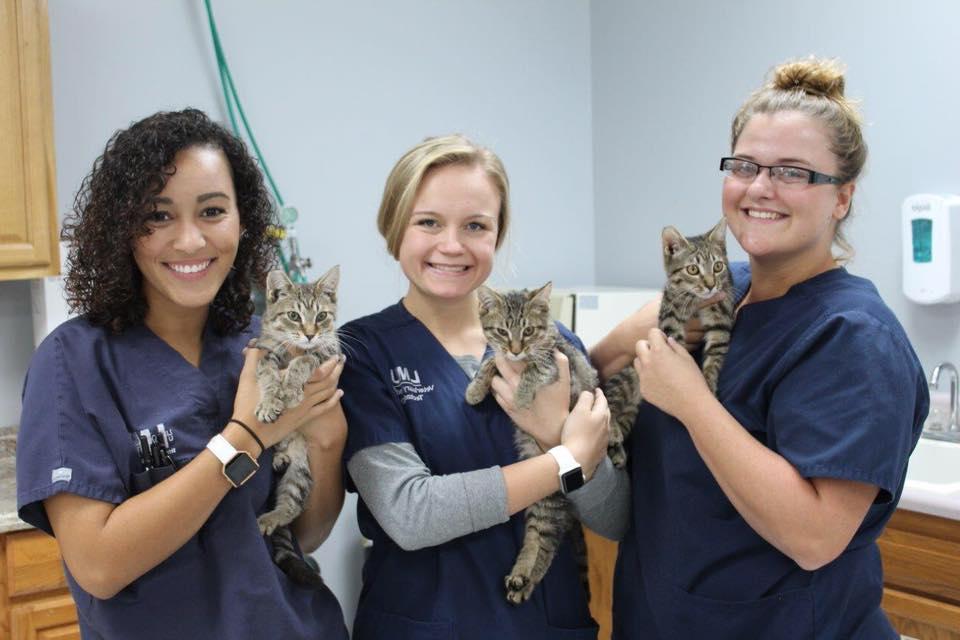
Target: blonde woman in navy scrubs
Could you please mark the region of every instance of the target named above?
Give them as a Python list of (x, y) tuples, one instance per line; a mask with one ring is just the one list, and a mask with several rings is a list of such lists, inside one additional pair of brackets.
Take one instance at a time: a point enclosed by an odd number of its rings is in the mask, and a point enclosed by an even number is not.
[(58, 539), (84, 640), (347, 639), (341, 609), (330, 590), (296, 586), (273, 562), (269, 545), (257, 528), (256, 516), (269, 508), (274, 476), (270, 446), (298, 427), (310, 443), (314, 486), (307, 509), (292, 529), (307, 551), (319, 545), (333, 527), (344, 497), (338, 465), (346, 430), (336, 386), (340, 365), (322, 367), (305, 387), (305, 400), (271, 425), (260, 424), (253, 415), (259, 396), (254, 375), (259, 352), (242, 350), (260, 328), (250, 300), (251, 282), (260, 281), (272, 262), (273, 247), (266, 235), (273, 208), (258, 168), (241, 141), (196, 109), (154, 114), (115, 134), (83, 184), (65, 231), (71, 242), (66, 286), (72, 304), (82, 315), (59, 326), (38, 348), (26, 378), (17, 453), (17, 491), (20, 517)]
[[(516, 411), (511, 402), (518, 375), (502, 362), (492, 397), (476, 406), (467, 405), (463, 394), (487, 348), (480, 324), (476, 290), (487, 278), (509, 222), (508, 180), (498, 157), (458, 135), (430, 139), (414, 147), (398, 161), (386, 182), (377, 226), (410, 284), (401, 302), (343, 327), (348, 358), (341, 382), (344, 407), (350, 427), (344, 458), (351, 486), (359, 492), (358, 518), (362, 532), (374, 542), (363, 571), (363, 586), (354, 627), (353, 640), (486, 640), (490, 639), (595, 640), (598, 628), (591, 619), (571, 543), (564, 541), (546, 575), (529, 600), (515, 607), (506, 601), (504, 583), (523, 540), (523, 509), (557, 490), (564, 490), (584, 511), (603, 502), (617, 481), (605, 453), (610, 418), (602, 392), (584, 393), (569, 413), (569, 373), (565, 358), (560, 358), (561, 380), (539, 392), (532, 410)], [(511, 419), (539, 440), (545, 454), (518, 463)], [(562, 484), (558, 474), (577, 466), (588, 481), (581, 489)], [(561, 327), (564, 337), (583, 349), (575, 337)]]
[(876, 540), (894, 510), (903, 487), (908, 458), (917, 441), (929, 402), (922, 368), (900, 324), (869, 281), (849, 273), (832, 253), (833, 244), (849, 249), (841, 233), (867, 153), (858, 113), (843, 95), (843, 76), (833, 63), (809, 59), (776, 67), (769, 82), (748, 99), (734, 119), (730, 157), (723, 160), (723, 211), (732, 234), (749, 256), (749, 265), (734, 265), (738, 312), (716, 399), (711, 395), (693, 357), (654, 328), (653, 308), (632, 316), (593, 350), (594, 361), (608, 374), (635, 358), (644, 400), (631, 441), (632, 517), (620, 549), (615, 580), (614, 637), (620, 639), (874, 639), (898, 637), (881, 609), (882, 567)]

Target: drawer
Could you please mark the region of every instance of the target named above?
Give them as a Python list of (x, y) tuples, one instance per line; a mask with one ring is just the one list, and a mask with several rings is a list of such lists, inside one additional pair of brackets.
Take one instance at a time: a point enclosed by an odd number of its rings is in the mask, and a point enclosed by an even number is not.
[(892, 589), (884, 588), (882, 607), (897, 630), (906, 637), (934, 640), (960, 640), (960, 607), (915, 595), (902, 592)]
[(8, 578), (8, 594), (10, 598), (64, 588), (66, 584), (60, 553), (55, 539), (40, 531), (32, 530), (7, 534), (6, 539), (6, 574)]
[(69, 594), (32, 600), (12, 607), (10, 614), (11, 624), (11, 640), (81, 640), (76, 608)]

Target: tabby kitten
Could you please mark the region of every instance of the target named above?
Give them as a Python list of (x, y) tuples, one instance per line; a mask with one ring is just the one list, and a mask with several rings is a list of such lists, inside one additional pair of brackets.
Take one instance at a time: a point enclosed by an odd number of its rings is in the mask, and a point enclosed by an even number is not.
[[(266, 352), (258, 364), (256, 373), (261, 399), (256, 409), (256, 416), (262, 423), (274, 422), (285, 408), (296, 406), (303, 400), (303, 385), (318, 366), (331, 357), (342, 357), (334, 323), (336, 312), (336, 292), (339, 280), (339, 266), (335, 266), (312, 284), (296, 284), (289, 279), (283, 270), (274, 270), (268, 275), (266, 285), (266, 309), (263, 316), (261, 335), (252, 345)], [(262, 534), (270, 536), (274, 551), (274, 560), (290, 578), (299, 584), (317, 587), (322, 585), (322, 579), (297, 552), (289, 525), (302, 511), (313, 483), (304, 436), (296, 429), (274, 446), (273, 468), (278, 471), (285, 468), (277, 484), (274, 509), (259, 516), (258, 525)]]
[[(671, 225), (662, 230), (663, 259), (667, 278), (659, 313), (659, 328), (667, 335), (683, 344), (686, 322), (697, 313), (704, 331), (704, 342), (701, 368), (710, 391), (716, 393), (719, 374), (728, 349), (734, 317), (734, 292), (727, 259), (725, 237), (726, 225), (723, 219), (706, 234), (686, 238)], [(636, 371), (631, 364), (612, 377), (604, 386), (611, 412), (612, 422), (611, 447), (607, 450), (615, 466), (622, 467), (627, 459), (622, 443), (632, 428), (641, 399)], [(701, 309), (698, 304), (722, 291), (727, 294), (722, 301)]]
[[(493, 351), (502, 354), (510, 361), (526, 363), (513, 399), (518, 408), (529, 407), (538, 390), (558, 379), (559, 375), (553, 352), (558, 349), (568, 357), (571, 375), (570, 408), (574, 406), (582, 390), (593, 391), (598, 385), (597, 374), (584, 355), (562, 337), (549, 315), (549, 299), (553, 284), (549, 283), (535, 291), (511, 291), (501, 294), (483, 286), (478, 289), (481, 322), (485, 336)], [(556, 492), (532, 505), (526, 510), (525, 533), (523, 544), (511, 572), (505, 579), (508, 602), (519, 604), (528, 599), (545, 574), (564, 535), (569, 531), (573, 538), (584, 584), (587, 589), (586, 550), (582, 532), (573, 513), (572, 506), (562, 493)], [(479, 403), (488, 394), (492, 379), (497, 372), (493, 356), (484, 359), (476, 376), (466, 389), (466, 401), (472, 405)], [(520, 459), (527, 459), (543, 453), (534, 438), (517, 427), (513, 436)]]

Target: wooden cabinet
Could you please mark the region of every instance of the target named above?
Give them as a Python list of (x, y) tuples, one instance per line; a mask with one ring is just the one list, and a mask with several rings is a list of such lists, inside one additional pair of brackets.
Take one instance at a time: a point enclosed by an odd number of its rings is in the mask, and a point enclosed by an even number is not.
[(903, 634), (921, 640), (960, 640), (960, 522), (899, 509), (892, 518), (879, 542), (884, 566), (884, 587), (883, 607), (896, 628)]
[(0, 638), (14, 640), (80, 640), (76, 609), (67, 588), (58, 547), (54, 539), (37, 530), (27, 530), (0, 535)]
[(45, 0), (0, 0), (0, 274), (0, 280), (32, 278), (59, 273), (58, 228), (55, 201), (55, 179), (47, 6)]
[(588, 575), (590, 590), (590, 613), (599, 625), (598, 640), (610, 640), (612, 629), (613, 580), (618, 550), (618, 543), (604, 538), (583, 526), (588, 557)]
[[(885, 585), (882, 606), (891, 621), (900, 633), (918, 640), (960, 640), (960, 522), (898, 509), (878, 542), (883, 560)], [(618, 545), (585, 530), (589, 557), (589, 573), (591, 592), (591, 612), (601, 627), (600, 640), (609, 640), (611, 627), (612, 583)]]

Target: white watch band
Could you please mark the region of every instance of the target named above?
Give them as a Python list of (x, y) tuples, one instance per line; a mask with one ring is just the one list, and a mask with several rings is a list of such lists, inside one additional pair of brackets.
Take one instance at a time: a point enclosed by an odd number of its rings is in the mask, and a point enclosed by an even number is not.
[(557, 462), (559, 466), (559, 471), (561, 475), (573, 469), (581, 467), (581, 465), (577, 462), (568, 448), (563, 445), (558, 445), (547, 451)]
[(233, 459), (237, 455), (238, 451), (222, 434), (217, 434), (207, 443), (206, 448), (212, 452), (218, 459), (221, 463), (225, 465)]

